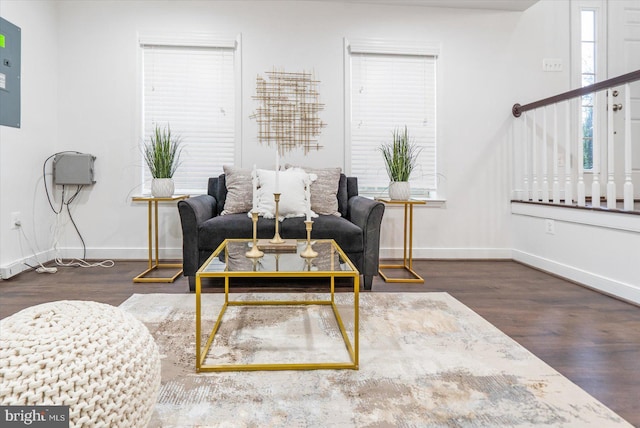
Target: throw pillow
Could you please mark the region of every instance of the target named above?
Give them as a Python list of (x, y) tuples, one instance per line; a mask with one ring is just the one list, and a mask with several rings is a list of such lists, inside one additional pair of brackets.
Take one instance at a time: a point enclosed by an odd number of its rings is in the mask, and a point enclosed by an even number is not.
[[(339, 187), (340, 175), (342, 171), (340, 167), (330, 168), (323, 168), (301, 167), (307, 173), (317, 175), (317, 179), (312, 183), (310, 188), (311, 200), (311, 209), (317, 214), (341, 216), (338, 207), (337, 193)], [(287, 168), (295, 167), (287, 164)]]
[(224, 165), (223, 168), (225, 174), (225, 178), (227, 193), (223, 210), (220, 215), (249, 212), (252, 208), (253, 202), (253, 190), (251, 170), (230, 166)]
[[(279, 171), (278, 182), (278, 189), (280, 194), (279, 209), (279, 221), (285, 218), (306, 216), (308, 211), (313, 218), (318, 216), (310, 209), (310, 205), (307, 201), (307, 193), (306, 188), (311, 182), (317, 178), (315, 175), (307, 173), (300, 169), (293, 168), (283, 171)], [(276, 171), (258, 169), (256, 172), (257, 176), (257, 211), (265, 218), (275, 218), (275, 206), (274, 193), (276, 189)]]

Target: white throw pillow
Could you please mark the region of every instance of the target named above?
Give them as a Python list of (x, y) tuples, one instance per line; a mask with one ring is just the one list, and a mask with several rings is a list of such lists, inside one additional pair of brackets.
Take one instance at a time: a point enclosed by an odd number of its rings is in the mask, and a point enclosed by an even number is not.
[[(285, 171), (278, 171), (278, 190), (281, 195), (279, 203), (279, 221), (285, 218), (306, 216), (308, 211), (312, 217), (318, 217), (310, 208), (310, 204), (307, 198), (308, 192), (306, 187), (318, 177), (314, 174), (308, 174), (301, 169), (297, 168), (293, 168)], [(267, 170), (257, 169), (256, 174), (257, 178), (256, 182), (257, 188), (257, 212), (265, 218), (275, 218), (275, 206), (274, 193), (276, 189), (276, 172), (271, 170)]]

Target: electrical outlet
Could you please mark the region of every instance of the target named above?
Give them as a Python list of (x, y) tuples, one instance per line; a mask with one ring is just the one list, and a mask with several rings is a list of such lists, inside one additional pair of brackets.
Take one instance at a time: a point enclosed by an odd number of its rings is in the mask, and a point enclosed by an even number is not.
[(558, 156), (557, 163), (559, 168), (564, 168), (565, 166), (565, 156), (563, 153), (559, 153)]
[(552, 219), (545, 219), (545, 232), (548, 234), (554, 235), (555, 233), (555, 221)]
[(11, 215), (11, 229), (18, 229), (21, 225), (21, 213), (19, 212), (12, 212)]

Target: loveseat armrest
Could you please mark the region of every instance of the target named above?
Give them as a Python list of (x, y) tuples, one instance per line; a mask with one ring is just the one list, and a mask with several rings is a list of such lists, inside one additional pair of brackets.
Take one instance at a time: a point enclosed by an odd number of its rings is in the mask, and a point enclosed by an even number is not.
[(199, 267), (198, 232), (200, 224), (217, 215), (217, 211), (216, 206), (217, 202), (215, 198), (209, 195), (199, 195), (178, 202), (178, 208), (182, 227), (183, 243), (183, 272), (185, 276), (193, 276)]
[(349, 199), (348, 204), (349, 220), (363, 230), (363, 244), (364, 248), (363, 261), (363, 268), (361, 274), (366, 277), (378, 276), (380, 239), (381, 223), (385, 208), (384, 204), (378, 201), (361, 196), (354, 196)]

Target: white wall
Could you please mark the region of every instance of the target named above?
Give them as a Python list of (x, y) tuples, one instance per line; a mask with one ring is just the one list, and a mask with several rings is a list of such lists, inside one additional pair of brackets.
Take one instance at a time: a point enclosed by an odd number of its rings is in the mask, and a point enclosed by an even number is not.
[[(23, 59), (29, 53), (47, 65), (34, 70), (40, 87), (23, 80), (23, 117), (36, 116), (41, 124), (23, 120), (23, 130), (16, 131), (2, 127), (2, 234), (7, 234), (14, 198), (29, 195), (23, 214), (38, 217), (38, 225), (26, 229), (46, 243), (50, 218), (40, 186), (39, 164), (53, 151), (76, 150), (96, 155), (96, 185), (81, 194), (73, 215), (89, 249), (88, 258), (146, 258), (146, 207), (129, 201), (139, 190), (139, 68), (137, 32), (210, 32), (242, 37), (243, 72), (241, 165), (272, 166), (270, 150), (256, 142), (256, 123), (248, 117), (254, 110), (255, 77), (277, 66), (289, 71), (314, 70), (321, 83), (319, 90), (326, 107), (321, 117), (327, 124), (319, 142), (326, 148), (306, 159), (298, 155), (284, 160), (315, 165), (344, 166), (343, 38), (416, 39), (440, 43), (438, 129), (442, 182), (447, 202), (443, 208), (416, 208), (414, 257), (511, 257), (510, 196), (511, 105), (515, 102), (523, 103), (568, 89), (569, 73), (543, 73), (541, 64), (544, 57), (561, 58), (569, 65), (569, 1), (542, 1), (524, 12), (487, 11), (359, 4), (350, 6), (335, 2), (209, 1), (95, 1), (23, 2), (3, 0), (3, 16), (23, 27)], [(161, 245), (165, 256), (179, 256), (182, 241), (176, 207), (167, 206), (162, 209), (163, 235)], [(401, 210), (389, 207), (383, 221), (382, 256), (401, 254)], [(72, 227), (68, 225), (60, 244), (69, 255), (80, 256), (79, 242)], [(1, 264), (20, 258), (21, 253), (3, 240)], [(38, 150), (24, 150), (27, 133), (36, 134), (28, 142)], [(9, 184), (5, 177), (22, 176)]]
[[(53, 215), (45, 196), (42, 179), (42, 163), (56, 149), (58, 140), (58, 40), (57, 7), (54, 3), (41, 1), (20, 2), (3, 0), (0, 9), (2, 17), (21, 28), (22, 61), (21, 74), (21, 128), (0, 126), (0, 266), (19, 271), (22, 263), (14, 264), (32, 253), (31, 246), (35, 252), (44, 251), (40, 256), (41, 262), (51, 259), (51, 253), (46, 251), (51, 247), (50, 228), (53, 221)], [(19, 212), (27, 239), (17, 230), (10, 229), (11, 212)]]
[(609, 212), (568, 209), (559, 207), (514, 203), (512, 207), (513, 214), (514, 259), (640, 305), (640, 277), (638, 269), (640, 265), (640, 252), (637, 247), (640, 242), (640, 216)]

